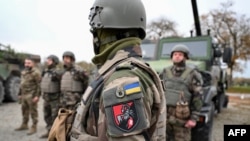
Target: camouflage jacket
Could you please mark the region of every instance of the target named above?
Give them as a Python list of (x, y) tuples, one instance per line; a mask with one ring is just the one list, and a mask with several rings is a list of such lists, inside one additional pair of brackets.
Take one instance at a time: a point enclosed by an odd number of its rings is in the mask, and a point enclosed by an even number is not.
[(36, 68), (32, 68), (31, 70), (23, 70), (21, 74), (21, 82), (20, 87), (21, 91), (21, 95), (31, 94), (34, 96), (32, 97), (39, 96), (41, 95), (40, 80), (41, 82), (41, 75), (40, 71)]
[[(202, 105), (202, 90), (203, 80), (201, 75), (196, 69), (192, 69), (192, 70), (188, 75), (185, 83), (187, 84), (187, 88), (189, 92), (191, 95), (191, 99), (189, 105), (191, 113), (191, 114), (190, 118), (194, 120), (198, 120), (198, 115), (201, 109)], [(185, 72), (187, 68), (186, 67), (182, 67), (172, 66), (173, 67), (168, 67), (163, 70), (164, 71), (160, 73), (160, 78), (165, 81), (169, 80), (167, 74), (167, 70), (169, 70), (171, 71), (173, 76), (176, 77), (181, 77), (181, 75)], [(166, 81), (165, 83), (167, 83)], [(183, 91), (185, 91), (184, 89)]]
[[(83, 141), (87, 139), (96, 140), (104, 140), (123, 141), (130, 140), (130, 141), (145, 140), (165, 140), (165, 128), (166, 120), (165, 122), (166, 113), (165, 102), (162, 85), (158, 76), (154, 71), (141, 60), (141, 52), (139, 44), (132, 45), (134, 44), (128, 45), (120, 42), (119, 46), (114, 47), (120, 49), (114, 53), (108, 56), (107, 60), (98, 71), (97, 78), (103, 74), (105, 74), (104, 84), (97, 96), (87, 93), (93, 89), (90, 85), (83, 96), (82, 102), (77, 111), (73, 126), (71, 133), (71, 140), (76, 140)], [(162, 136), (158, 137), (155, 131), (161, 128)], [(160, 123), (160, 116), (162, 121)]]

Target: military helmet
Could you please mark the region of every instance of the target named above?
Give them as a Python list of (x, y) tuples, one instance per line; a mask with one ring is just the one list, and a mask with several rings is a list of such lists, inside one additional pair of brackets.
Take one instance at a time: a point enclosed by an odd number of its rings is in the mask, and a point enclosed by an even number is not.
[(189, 50), (189, 49), (186, 45), (180, 44), (176, 45), (172, 48), (171, 55), (171, 59), (172, 57), (174, 52), (183, 52), (187, 60), (188, 58), (189, 60), (189, 53), (190, 55)]
[(47, 58), (47, 59), (51, 59), (56, 66), (59, 62), (59, 58), (57, 56), (53, 55), (49, 55)]
[(139, 32), (139, 37), (143, 40), (146, 34), (145, 32), (146, 26), (146, 14), (144, 6), (141, 0), (96, 0), (93, 5), (90, 12), (89, 18), (90, 22), (89, 22), (92, 31), (98, 29), (110, 28), (113, 29), (137, 29)]
[(65, 51), (63, 54), (62, 58), (64, 58), (66, 56), (70, 57), (70, 59), (71, 57), (74, 62), (75, 60), (75, 56), (73, 52), (69, 51)]

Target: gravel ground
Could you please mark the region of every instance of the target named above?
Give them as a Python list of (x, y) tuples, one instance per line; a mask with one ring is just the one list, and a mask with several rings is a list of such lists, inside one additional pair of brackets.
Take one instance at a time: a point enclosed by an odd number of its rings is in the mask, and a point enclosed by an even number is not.
[[(29, 130), (21, 131), (14, 131), (15, 128), (19, 127), (22, 121), (21, 110), (21, 105), (17, 103), (4, 103), (1, 105), (0, 106), (0, 114), (1, 112), (0, 121), (0, 141), (37, 141), (41, 140), (42, 141), (46, 141), (46, 139), (39, 139), (39, 136), (44, 133), (45, 133), (46, 129), (45, 128), (45, 123), (43, 119), (42, 105), (43, 101), (41, 100), (40, 100), (38, 105), (39, 111), (39, 120), (37, 129), (37, 133), (34, 134), (29, 136), (26, 135), (28, 131)], [(32, 121), (30, 117), (29, 126), (33, 125), (32, 124)]]
[(222, 110), (222, 113), (218, 114), (214, 119), (213, 132), (213, 141), (223, 141), (224, 133), (224, 125), (230, 125), (228, 124), (235, 125), (233, 124), (246, 125), (250, 125), (250, 94), (245, 95), (247, 96), (239, 95), (241, 96), (237, 95), (231, 94), (233, 95), (229, 95), (229, 102), (228, 107)]
[[(0, 121), (0, 141), (46, 141), (46, 139), (39, 139), (39, 136), (45, 132), (45, 124), (43, 119), (42, 104), (42, 100), (40, 100), (39, 103), (39, 116), (38, 129), (37, 133), (30, 136), (26, 135), (27, 131), (13, 131), (16, 127), (20, 126), (22, 120), (21, 111), (21, 106), (17, 103), (3, 103), (0, 107), (0, 114), (1, 112)], [(222, 113), (219, 114), (215, 117), (213, 129), (213, 141), (223, 141), (223, 126), (226, 124), (246, 124), (250, 125), (250, 97), (245, 96), (244, 99), (240, 99), (243, 97), (239, 97), (235, 95), (230, 95), (228, 108), (224, 109), (223, 109)], [(31, 126), (31, 121), (30, 119), (29, 126)]]

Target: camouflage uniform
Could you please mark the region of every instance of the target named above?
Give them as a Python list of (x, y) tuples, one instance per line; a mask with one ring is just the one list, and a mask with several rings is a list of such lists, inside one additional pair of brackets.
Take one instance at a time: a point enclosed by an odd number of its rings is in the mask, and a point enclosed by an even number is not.
[[(48, 131), (51, 129), (53, 122), (56, 117), (58, 113), (60, 102), (60, 88), (61, 72), (55, 67), (51, 68), (49, 68), (43, 71), (43, 75), (41, 83), (41, 89), (43, 94), (44, 104), (43, 102), (44, 119), (46, 123), (46, 127)], [(45, 133), (44, 137), (46, 135)]]
[[(164, 115), (165, 100), (163, 97), (163, 89), (157, 74), (141, 60), (141, 51), (139, 46), (140, 42), (139, 38), (131, 38), (128, 40), (121, 40), (116, 43), (121, 45), (115, 47), (111, 46), (108, 51), (114, 48), (117, 49), (115, 54), (110, 54), (107, 56), (107, 60), (98, 71), (99, 75), (98, 77), (102, 78), (101, 73), (102, 75), (105, 71), (108, 76), (104, 81), (103, 87), (94, 95), (87, 93), (94, 88), (90, 87), (86, 90), (82, 100), (84, 101), (77, 111), (76, 119), (71, 132), (71, 141), (77, 140), (82, 141), (86, 139), (94, 140), (132, 140), (130, 141), (139, 140), (165, 140), (165, 113)], [(80, 125), (85, 125), (81, 130), (79, 135), (79, 130), (76, 128)], [(156, 127), (160, 133), (164, 133), (159, 136), (155, 133)], [(104, 56), (95, 56), (94, 62), (100, 59), (99, 57), (106, 57)], [(143, 69), (137, 65), (142, 64), (147, 69)], [(161, 113), (161, 123), (158, 118)], [(98, 79), (91, 84), (98, 83)], [(131, 44), (130, 46), (126, 46), (127, 43)], [(92, 98), (88, 98), (89, 95)], [(112, 68), (116, 70), (109, 69)]]
[[(166, 86), (166, 90), (167, 114), (167, 136), (169, 141), (190, 141), (191, 139), (191, 129), (189, 128), (184, 127), (187, 120), (190, 119), (197, 121), (198, 119), (198, 114), (202, 106), (202, 101), (201, 97), (202, 91), (202, 85), (203, 81), (200, 73), (199, 73), (194, 69), (184, 65), (185, 66), (179, 66), (173, 65), (175, 66), (169, 67), (164, 69), (160, 76), (164, 81)], [(189, 108), (190, 114), (187, 118), (181, 119), (176, 116), (176, 104), (178, 101), (180, 97), (179, 93), (181, 93), (184, 92), (184, 97), (187, 101), (189, 105)]]
[(61, 106), (62, 107), (69, 109), (74, 109), (75, 105), (80, 101), (81, 97), (85, 90), (88, 84), (88, 76), (87, 76), (85, 71), (79, 66), (75, 64), (73, 64), (71, 68), (67, 68), (62, 76), (61, 83), (61, 88), (60, 86), (61, 92), (61, 96), (60, 100)]
[[(93, 41), (95, 56), (91, 61), (97, 66), (98, 70), (96, 77), (86, 90), (82, 97), (80, 105), (76, 108), (76, 115), (74, 116), (71, 130), (65, 129), (64, 122), (57, 118), (58, 122), (52, 127), (56, 131), (50, 132), (49, 141), (52, 141), (56, 139), (65, 140), (65, 133), (68, 141), (105, 141), (109, 140), (116, 141), (137, 141), (142, 140), (165, 141), (166, 123), (166, 104), (162, 84), (159, 77), (155, 71), (142, 60), (142, 54), (140, 45), (142, 40), (146, 34), (146, 19), (145, 10), (141, 0), (96, 0), (90, 12), (89, 16), (91, 29), (94, 39)], [(71, 116), (67, 120), (67, 127), (71, 127), (70, 123)], [(66, 132), (61, 132), (56, 130), (58, 126)], [(72, 112), (65, 112), (61, 114), (63, 117), (66, 113), (68, 114)], [(126, 8), (121, 10), (121, 5)]]
[(21, 76), (21, 83), (20, 87), (21, 91), (21, 96), (22, 112), (23, 118), (22, 125), (27, 125), (28, 123), (30, 114), (33, 121), (33, 123), (32, 127), (36, 128), (36, 126), (38, 122), (38, 116), (37, 105), (37, 101), (35, 104), (32, 100), (35, 96), (40, 97), (41, 92), (40, 87), (41, 75), (40, 71), (36, 68), (32, 68), (31, 70), (26, 70), (22, 71)]

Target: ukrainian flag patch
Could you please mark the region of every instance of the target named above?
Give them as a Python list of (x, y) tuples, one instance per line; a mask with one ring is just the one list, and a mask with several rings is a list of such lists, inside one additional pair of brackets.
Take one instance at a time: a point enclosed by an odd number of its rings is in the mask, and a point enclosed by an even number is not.
[(141, 92), (141, 90), (139, 82), (133, 82), (135, 83), (128, 84), (123, 87), (126, 95), (130, 95), (131, 94)]

